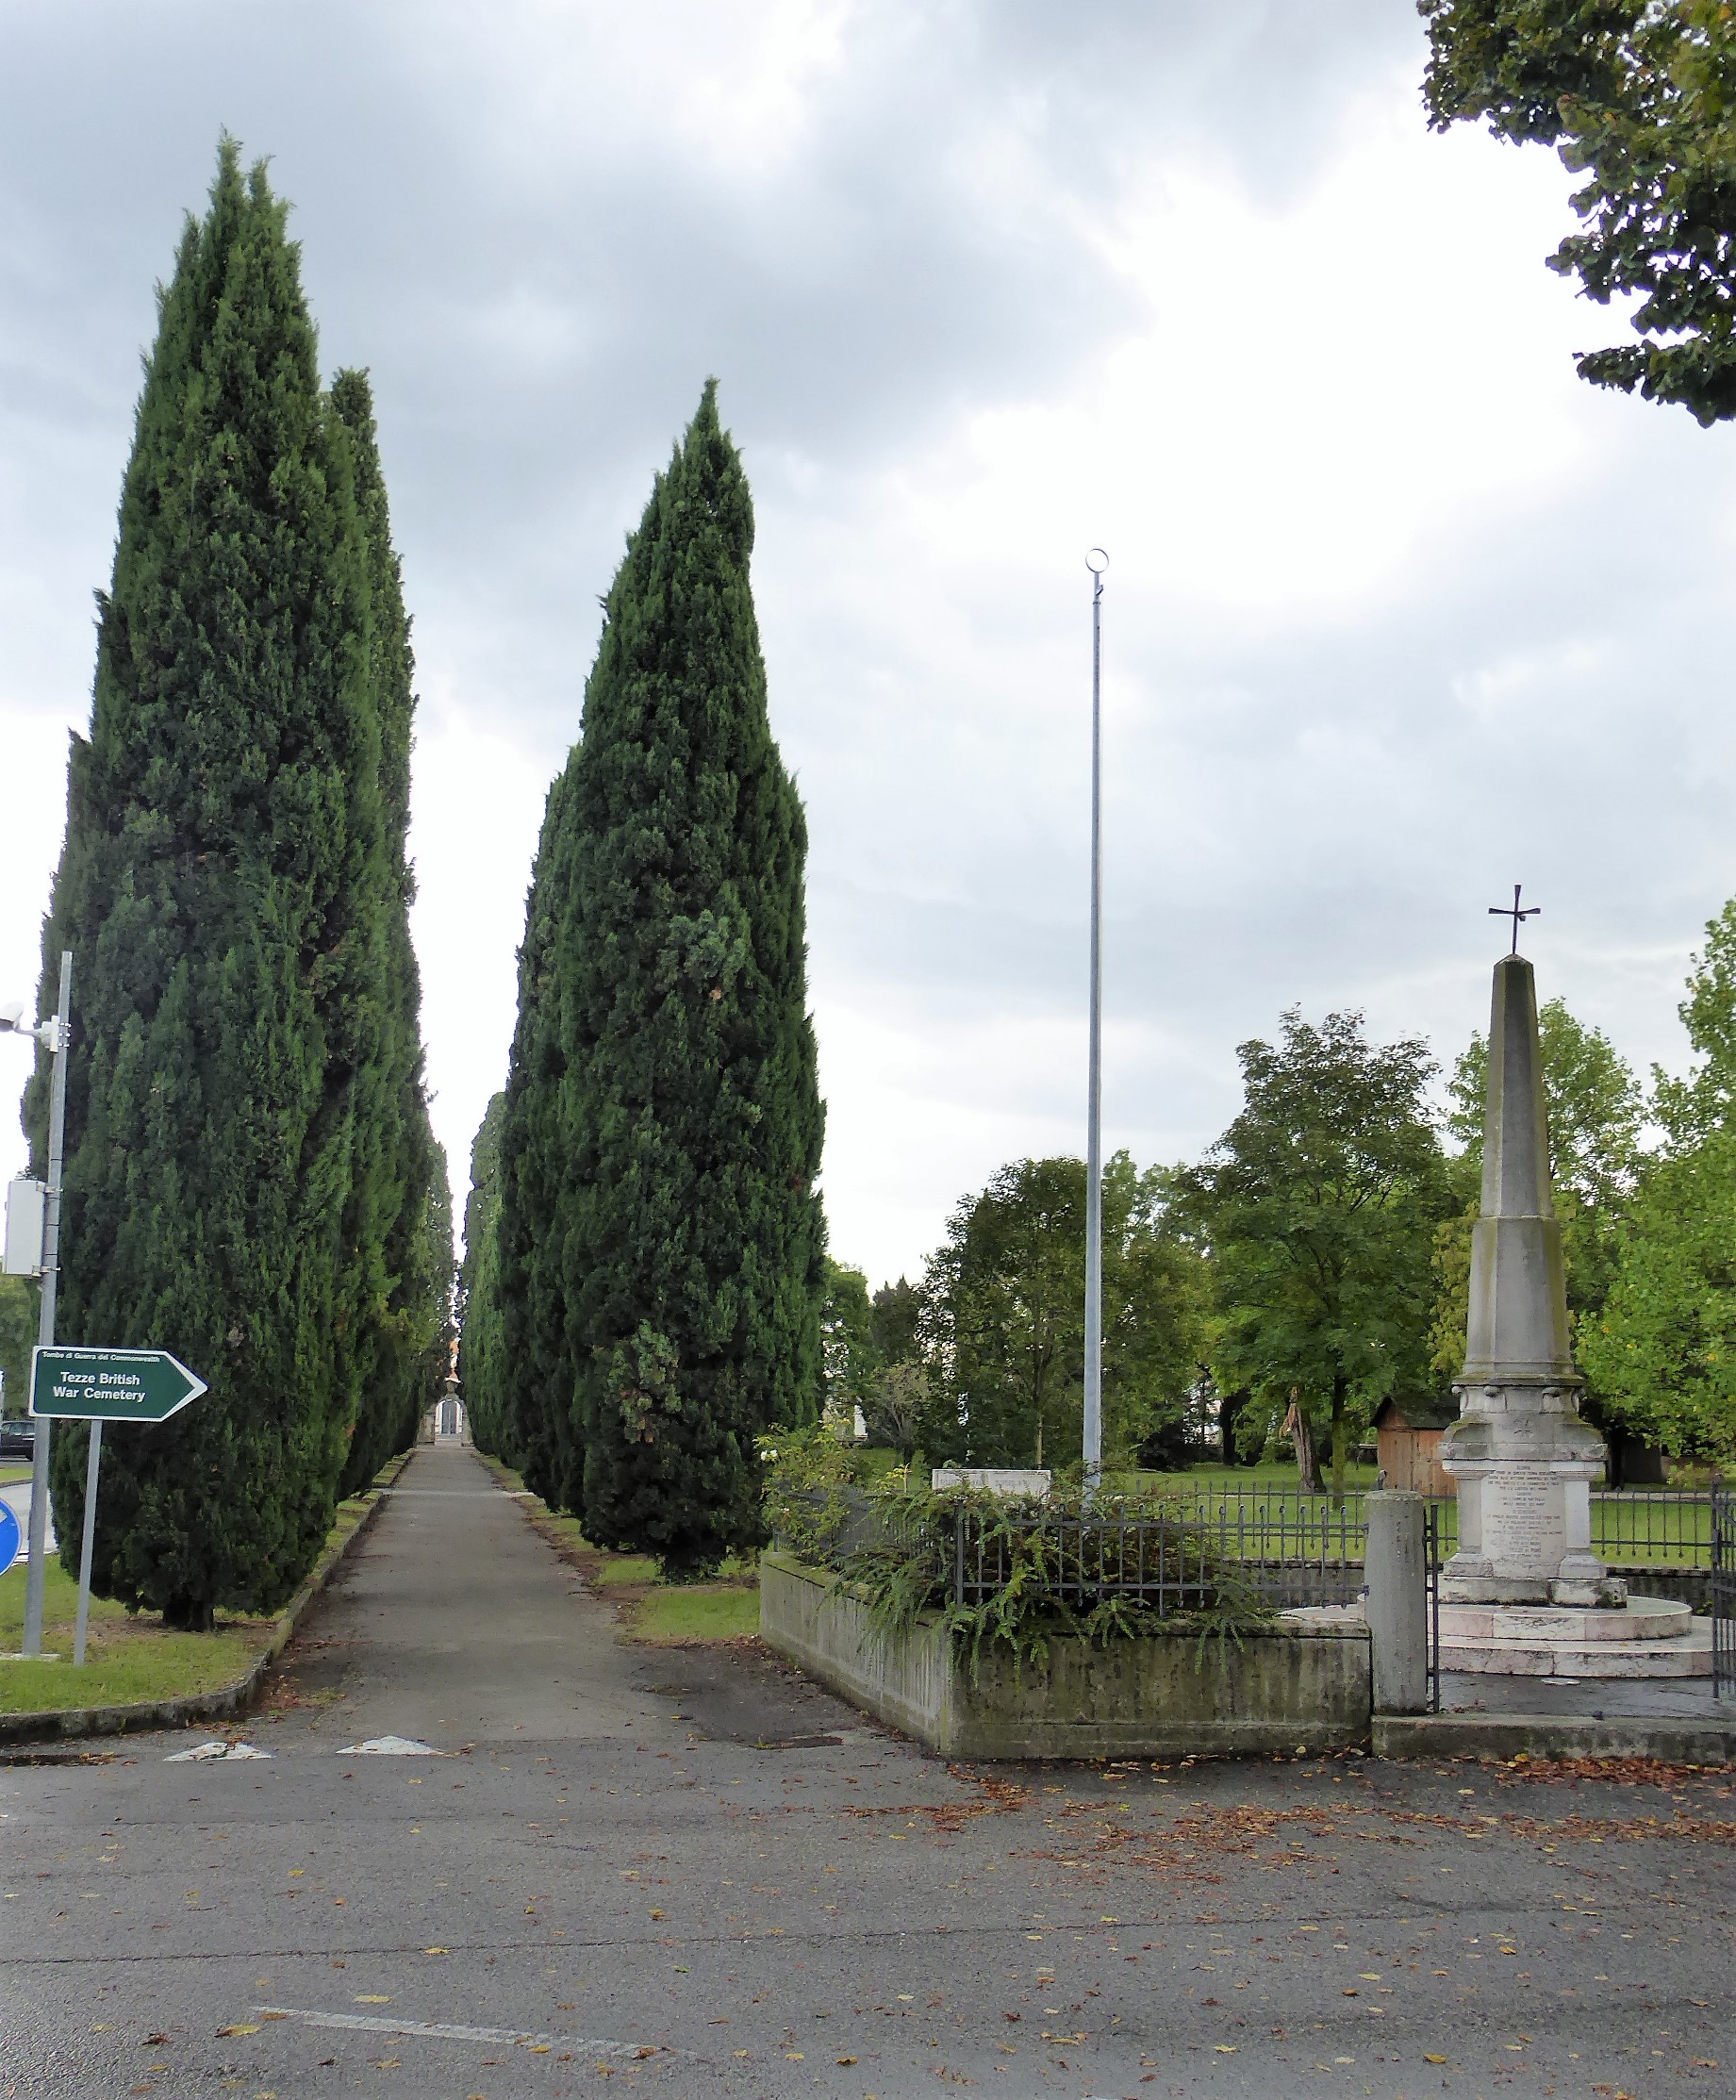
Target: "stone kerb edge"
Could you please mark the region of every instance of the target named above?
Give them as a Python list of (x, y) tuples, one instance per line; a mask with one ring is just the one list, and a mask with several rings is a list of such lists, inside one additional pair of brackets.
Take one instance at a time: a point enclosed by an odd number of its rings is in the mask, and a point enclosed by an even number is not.
[(1600, 1722), (1588, 1716), (1447, 1712), (1419, 1715), (1375, 1715), (1373, 1725), (1373, 1755), (1385, 1760), (1441, 1758), (1510, 1761), (1516, 1756), (1549, 1759), (1641, 1758), (1665, 1763), (1721, 1767), (1736, 1763), (1736, 1718), (1724, 1725), (1661, 1716), (1616, 1715)]
[(0, 1745), (176, 1728), (199, 1721), (230, 1718), (249, 1710), (265, 1677), (282, 1654), (303, 1616), (335, 1571), (370, 1529), (385, 1501), (384, 1492), (394, 1484), (413, 1455), (413, 1448), (401, 1454), (389, 1471), (366, 1490), (366, 1508), (347, 1537), (324, 1550), (304, 1584), (278, 1616), (271, 1639), (241, 1677), (223, 1686), (161, 1700), (87, 1708), (0, 1713)]

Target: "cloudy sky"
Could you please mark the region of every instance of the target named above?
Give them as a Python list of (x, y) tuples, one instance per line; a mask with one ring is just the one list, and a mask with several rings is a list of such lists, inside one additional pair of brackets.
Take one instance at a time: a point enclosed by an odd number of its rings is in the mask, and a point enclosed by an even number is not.
[[(1090, 545), (1108, 548), (1106, 1138), (1144, 1163), (1196, 1154), (1236, 1108), (1235, 1046), (1285, 1009), (1363, 1008), (1378, 1034), (1423, 1032), (1449, 1055), (1482, 1019), (1499, 928), (1483, 915), (1520, 880), (1546, 913), (1527, 937), (1541, 978), (1638, 1063), (1683, 1061), (1675, 1003), (1704, 922), (1736, 888), (1736, 736), (1727, 695), (1736, 532), (1731, 432), (1584, 388), (1569, 357), (1626, 332), (1542, 266), (1565, 225), (1567, 179), (1550, 155), (1422, 126), (1423, 33), (1405, 0), (722, 0), (213, 3), (0, 0), (0, 996), (27, 994), (63, 816), (65, 733), (89, 713), (92, 589), (105, 582), (153, 291), (227, 125), (290, 199), (325, 362), (372, 368), (422, 688), (413, 841), (433, 1109), (461, 1196), (473, 1126), (504, 1072), (524, 888), (544, 792), (574, 735), (603, 592), (655, 470), (714, 372), (758, 504), (755, 581), (777, 732), (809, 808), (812, 979), (830, 1120), (825, 1176), (835, 1250), (880, 1278), (919, 1265), (955, 1200), (1011, 1157), (1083, 1148)], [(8, 1116), (0, 1174), (23, 1160)]]

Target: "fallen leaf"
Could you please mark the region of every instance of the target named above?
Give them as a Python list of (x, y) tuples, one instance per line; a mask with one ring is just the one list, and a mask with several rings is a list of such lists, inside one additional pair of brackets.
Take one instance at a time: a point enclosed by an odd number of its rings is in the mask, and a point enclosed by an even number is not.
[(156, 2032), (147, 2036), (142, 2045), (149, 2047), (167, 2045), (171, 2038), (165, 2033)]
[(1424, 2060), (1430, 2063), (1438, 2064), (1447, 2062), (1447, 2059), (1444, 2054), (1424, 2053)]
[(218, 2038), (241, 2037), (258, 2033), (260, 2029), (259, 2024), (238, 2024), (227, 2026), (216, 2030)]
[(855, 2065), (859, 2059), (853, 2056), (840, 2056), (835, 2059), (838, 2066), (849, 2066)]
[(378, 1994), (359, 1994), (355, 1997), (353, 2002), (363, 2004), (386, 2004), (390, 2002), (389, 1995)]
[(1214, 2046), (1216, 2053), (1236, 2053), (1237, 2045), (1228, 2044), (1217, 2044)]
[(285, 2020), (289, 2015), (283, 2011), (273, 2010), (263, 2010), (259, 2015), (261, 2022), (268, 2022)]

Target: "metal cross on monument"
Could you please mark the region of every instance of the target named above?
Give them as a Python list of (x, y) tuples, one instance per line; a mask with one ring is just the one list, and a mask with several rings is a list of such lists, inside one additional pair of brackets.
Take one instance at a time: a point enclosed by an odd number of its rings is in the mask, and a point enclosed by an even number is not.
[(1512, 953), (1516, 955), (1518, 935), (1522, 921), (1533, 916), (1540, 916), (1541, 907), (1530, 907), (1521, 910), (1519, 902), (1522, 885), (1515, 883), (1513, 889), (1513, 902), (1512, 907), (1488, 907), (1489, 915), (1510, 917), (1513, 922)]

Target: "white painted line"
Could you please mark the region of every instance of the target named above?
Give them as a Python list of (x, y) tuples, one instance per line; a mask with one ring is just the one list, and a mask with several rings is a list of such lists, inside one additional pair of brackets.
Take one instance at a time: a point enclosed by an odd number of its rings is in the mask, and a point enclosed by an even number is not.
[(180, 1752), (168, 1755), (163, 1761), (220, 1761), (270, 1760), (273, 1755), (246, 1743), (211, 1740)]
[[(644, 2045), (617, 2042), (450, 2023), (430, 2023), (336, 2012), (261, 2006), (253, 2009), (261, 2016), (294, 2019), (316, 2027), (533, 2047), (559, 2045), (578, 2051), (638, 2058)], [(686, 2055), (659, 2047), (647, 2050), (648, 2055)]]
[(380, 1756), (441, 1756), (448, 1755), (418, 1740), (393, 1735), (388, 1735), (343, 1747), (338, 1754), (345, 1756), (360, 1755)]

